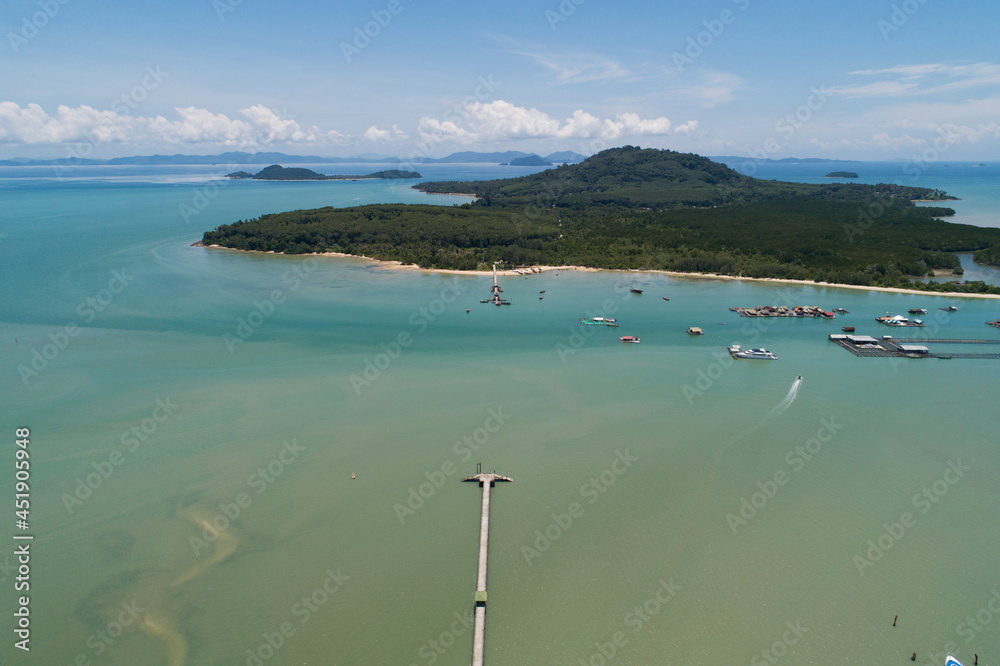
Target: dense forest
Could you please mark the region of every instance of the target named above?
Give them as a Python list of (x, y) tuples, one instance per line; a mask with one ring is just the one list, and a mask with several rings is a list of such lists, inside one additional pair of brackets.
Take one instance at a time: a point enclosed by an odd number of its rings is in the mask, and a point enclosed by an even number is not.
[[(203, 244), (293, 254), (334, 251), (436, 268), (487, 269), (495, 260), (508, 265), (580, 265), (616, 269), (656, 269), (753, 277), (790, 278), (849, 284), (1000, 293), (982, 282), (924, 285), (910, 279), (944, 268), (962, 274), (956, 251), (980, 251), (976, 255), (996, 259), (1000, 248), (1000, 230), (946, 223), (935, 217), (952, 213), (951, 209), (914, 206), (910, 199), (924, 196), (923, 189), (888, 185), (804, 185), (749, 179), (701, 157), (668, 155), (674, 181), (663, 179), (663, 163), (635, 181), (616, 164), (619, 151), (640, 149), (613, 149), (573, 167), (597, 161), (565, 182), (572, 182), (601, 172), (602, 193), (598, 187), (567, 189), (537, 203), (528, 203), (552, 183), (541, 176), (572, 167), (562, 167), (523, 178), (491, 182), (492, 200), (453, 206), (408, 205), (400, 204), (306, 210), (272, 214), (219, 227), (204, 234)], [(711, 189), (730, 185), (735, 178), (739, 185), (724, 191), (731, 203), (706, 205)], [(668, 189), (688, 190), (697, 204), (680, 206), (666, 196)], [(619, 201), (583, 204), (579, 199), (607, 194)], [(638, 198), (662, 201), (657, 207), (634, 205)], [(459, 184), (486, 193), (478, 183)], [(658, 158), (668, 151), (640, 151)], [(850, 193), (844, 189), (867, 188)]]
[(603, 151), (578, 164), (565, 165), (524, 177), (485, 181), (449, 181), (418, 183), (414, 188), (431, 193), (469, 193), (478, 197), (477, 206), (555, 206), (561, 208), (580, 208), (585, 206), (606, 205), (657, 210), (715, 206), (797, 197), (831, 200), (861, 201), (872, 197), (895, 198), (907, 200), (955, 199), (940, 190), (889, 184), (868, 185), (851, 183), (805, 184), (759, 179), (743, 175), (727, 166), (698, 155), (627, 146)]

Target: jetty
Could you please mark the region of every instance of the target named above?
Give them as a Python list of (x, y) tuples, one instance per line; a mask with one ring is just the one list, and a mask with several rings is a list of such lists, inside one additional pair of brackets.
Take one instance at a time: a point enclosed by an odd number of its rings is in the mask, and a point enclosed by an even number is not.
[(961, 359), (1000, 359), (1000, 353), (986, 352), (981, 353), (965, 352), (935, 352), (925, 345), (939, 345), (943, 344), (958, 345), (1000, 345), (1000, 340), (966, 339), (900, 338), (893, 338), (886, 336), (880, 339), (864, 335), (850, 335), (832, 334), (827, 338), (858, 357), (895, 357)]
[(486, 592), (490, 498), (490, 489), (497, 481), (512, 482), (511, 478), (495, 473), (482, 473), (481, 468), (481, 463), (477, 463), (477, 474), (461, 479), (465, 482), (476, 481), (482, 488), (482, 507), (477, 579), (477, 585), (475, 595), (475, 613), (472, 666), (482, 666), (484, 662), (485, 624), (485, 614), (487, 598)]
[(506, 305), (510, 305), (510, 301), (502, 298), (500, 294), (502, 293), (503, 289), (499, 286), (497, 276), (497, 265), (494, 261), (493, 268), (493, 276), (492, 295), (491, 300), (493, 304), (497, 306)]

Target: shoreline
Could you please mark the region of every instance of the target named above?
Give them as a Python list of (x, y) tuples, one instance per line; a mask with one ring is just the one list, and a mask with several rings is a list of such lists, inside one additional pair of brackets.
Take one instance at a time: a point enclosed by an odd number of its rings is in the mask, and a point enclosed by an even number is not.
[[(562, 266), (534, 266), (521, 269), (520, 273), (510, 269), (498, 271), (498, 275), (509, 276), (536, 274), (553, 271), (608, 272), (650, 274), (657, 274), (683, 278), (743, 281), (778, 284), (794, 284), (817, 287), (823, 287), (930, 296), (970, 298), (1000, 299), (1000, 294), (980, 294), (957, 292), (943, 292), (901, 288), (841, 284), (792, 279), (743, 277), (705, 273), (691, 273), (663, 270), (621, 269), (609, 269), (570, 265)], [(432, 273), (489, 277), (492, 271), (474, 271), (451, 269), (422, 268), (412, 264), (406, 264), (393, 260), (381, 260), (370, 257), (336, 252), (323, 252), (289, 256), (322, 256), (359, 259), (370, 261), (387, 270), (413, 270)], [(205, 246), (199, 240), (190, 246), (195, 247), (267, 254), (283, 254), (272, 251), (242, 250), (216, 245)]]

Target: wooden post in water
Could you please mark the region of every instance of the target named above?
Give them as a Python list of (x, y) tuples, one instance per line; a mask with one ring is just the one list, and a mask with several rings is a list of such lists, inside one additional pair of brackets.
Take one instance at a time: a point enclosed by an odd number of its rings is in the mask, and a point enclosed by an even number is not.
[(490, 490), (496, 481), (504, 481), (509, 482), (513, 479), (494, 473), (481, 473), (481, 463), (477, 463), (477, 475), (464, 478), (461, 481), (477, 481), (483, 489), (479, 553), (478, 558), (477, 585), (475, 596), (475, 614), (473, 656), (472, 662), (473, 666), (482, 666), (484, 662), (485, 624), (485, 615), (487, 596), (486, 590), (490, 499)]

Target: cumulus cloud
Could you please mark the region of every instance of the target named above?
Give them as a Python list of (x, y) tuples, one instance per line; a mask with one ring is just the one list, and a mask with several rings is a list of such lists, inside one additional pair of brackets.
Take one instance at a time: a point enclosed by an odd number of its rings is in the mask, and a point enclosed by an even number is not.
[(39, 105), (30, 103), (24, 107), (14, 102), (0, 102), (0, 142), (20, 144), (51, 144), (89, 142), (98, 143), (130, 143), (163, 142), (174, 144), (189, 143), (208, 143), (245, 148), (271, 143), (342, 143), (347, 137), (336, 131), (322, 131), (317, 127), (302, 128), (295, 120), (281, 117), (271, 109), (259, 104), (239, 110), (245, 120), (195, 107), (176, 107), (177, 120), (170, 120), (162, 116), (132, 116), (110, 110), (100, 110), (84, 105), (73, 108), (61, 104), (51, 116)]
[(402, 130), (395, 124), (393, 124), (391, 130), (382, 130), (374, 125), (368, 128), (363, 134), (364, 138), (377, 143), (383, 142), (386, 143), (406, 139), (408, 138), (408, 134)]
[(465, 143), (519, 139), (579, 138), (584, 139), (600, 138), (608, 140), (628, 136), (645, 136), (664, 135), (674, 132), (691, 132), (697, 127), (697, 121), (689, 121), (675, 129), (666, 117), (644, 119), (633, 113), (621, 113), (612, 118), (602, 118), (581, 110), (574, 111), (570, 117), (561, 122), (539, 109), (517, 106), (502, 99), (488, 103), (474, 102), (463, 107), (461, 121), (442, 121), (427, 117), (420, 118), (418, 131), (422, 140), (434, 142), (447, 141)]

